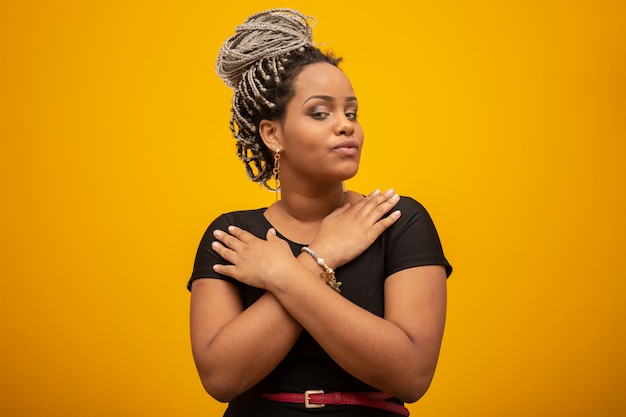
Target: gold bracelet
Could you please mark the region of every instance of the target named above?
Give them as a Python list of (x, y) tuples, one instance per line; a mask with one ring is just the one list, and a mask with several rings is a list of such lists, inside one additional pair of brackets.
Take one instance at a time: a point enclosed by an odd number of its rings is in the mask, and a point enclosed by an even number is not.
[(343, 284), (336, 280), (334, 270), (327, 265), (322, 258), (317, 255), (311, 248), (306, 246), (302, 247), (301, 251), (306, 253), (313, 257), (313, 258), (320, 267), (324, 270), (320, 272), (320, 275), (324, 281), (328, 286), (340, 294), (341, 291), (339, 287)]

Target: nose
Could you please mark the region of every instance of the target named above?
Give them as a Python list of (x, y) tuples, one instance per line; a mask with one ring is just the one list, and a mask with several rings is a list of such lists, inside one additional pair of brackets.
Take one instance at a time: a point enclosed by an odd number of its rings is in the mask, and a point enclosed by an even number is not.
[(351, 136), (354, 131), (354, 127), (353, 122), (344, 115), (341, 115), (338, 120), (335, 129), (335, 133), (340, 136)]

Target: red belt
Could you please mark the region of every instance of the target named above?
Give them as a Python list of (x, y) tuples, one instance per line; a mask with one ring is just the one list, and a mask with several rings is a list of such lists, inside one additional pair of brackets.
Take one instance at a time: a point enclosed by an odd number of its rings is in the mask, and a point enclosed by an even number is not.
[(361, 405), (393, 412), (405, 416), (409, 416), (409, 410), (402, 405), (384, 400), (393, 397), (390, 395), (382, 392), (360, 393), (346, 393), (340, 392), (326, 393), (322, 390), (309, 390), (304, 393), (289, 393), (259, 394), (263, 398), (275, 401), (304, 404), (305, 408), (321, 408), (327, 405), (332, 405), (336, 406), (343, 405)]

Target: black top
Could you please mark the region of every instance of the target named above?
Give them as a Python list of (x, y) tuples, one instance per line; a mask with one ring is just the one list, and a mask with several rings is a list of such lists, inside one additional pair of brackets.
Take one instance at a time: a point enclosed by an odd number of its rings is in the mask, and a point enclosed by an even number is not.
[[(384, 312), (384, 282), (387, 277), (401, 270), (412, 267), (428, 265), (444, 265), (448, 277), (453, 269), (446, 259), (435, 227), (426, 209), (418, 202), (408, 197), (402, 197), (396, 206), (390, 213), (398, 208), (402, 213), (401, 217), (391, 226), (363, 253), (352, 261), (336, 269), (337, 280), (342, 282), (341, 295), (356, 304), (381, 317)], [(280, 403), (259, 398), (256, 394), (261, 393), (290, 392), (300, 393), (312, 389), (322, 389), (326, 392), (340, 391), (345, 392), (371, 392), (377, 390), (353, 377), (338, 366), (307, 332), (303, 331), (293, 348), (282, 362), (265, 378), (247, 392), (230, 402), (225, 416), (232, 417), (253, 416), (257, 417), (270, 416), (274, 417), (308, 415), (314, 412), (326, 415), (357, 416), (392, 416), (396, 414), (360, 406), (328, 406), (317, 409), (305, 409), (303, 405)], [(217, 263), (227, 263), (210, 246), (215, 239), (212, 234), (215, 229), (227, 230), (228, 225), (235, 225), (265, 240), (267, 230), (272, 226), (264, 216), (265, 208), (224, 214), (213, 221), (202, 238), (196, 257), (193, 273), (187, 285), (189, 290), (193, 280), (201, 278), (213, 278), (226, 280), (237, 285), (241, 292), (245, 309), (251, 305), (263, 294), (264, 290), (248, 286), (228, 277), (216, 273), (211, 267)], [(299, 255), (304, 244), (288, 241), (277, 229), (277, 235), (288, 242), (295, 256)]]

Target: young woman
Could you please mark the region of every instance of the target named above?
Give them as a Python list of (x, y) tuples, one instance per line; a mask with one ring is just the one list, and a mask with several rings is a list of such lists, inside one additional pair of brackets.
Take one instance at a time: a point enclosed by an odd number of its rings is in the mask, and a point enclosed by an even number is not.
[(231, 129), (250, 179), (280, 192), (280, 200), (266, 208), (226, 213), (212, 222), (200, 243), (189, 287), (191, 294), (191, 335), (193, 355), (204, 388), (217, 400), (230, 403), (224, 416), (296, 416), (317, 413), (347, 417), (409, 415), (402, 403), (416, 401), (427, 391), (435, 370), (444, 328), (446, 304), (446, 279), (451, 272), (435, 228), (425, 208), (411, 198), (398, 196), (393, 190), (363, 194), (343, 189), (343, 181), (356, 175), (365, 137), (357, 118), (358, 102), (348, 77), (337, 67), (341, 60), (313, 45), (310, 18), (290, 9), (275, 9), (250, 16), (224, 44), (218, 55), (217, 72), (233, 90)]

